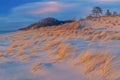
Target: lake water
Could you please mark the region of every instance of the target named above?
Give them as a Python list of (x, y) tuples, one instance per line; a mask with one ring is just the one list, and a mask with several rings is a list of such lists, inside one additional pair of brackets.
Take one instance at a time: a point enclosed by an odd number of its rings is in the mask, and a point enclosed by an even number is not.
[(15, 30), (10, 30), (12, 31), (0, 31), (0, 35), (7, 34), (7, 33), (16, 32)]

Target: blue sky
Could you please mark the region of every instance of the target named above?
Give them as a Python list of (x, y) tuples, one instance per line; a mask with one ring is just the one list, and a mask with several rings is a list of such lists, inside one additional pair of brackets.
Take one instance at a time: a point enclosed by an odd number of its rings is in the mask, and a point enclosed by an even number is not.
[(3, 30), (13, 30), (21, 28), (38, 21), (42, 19), (43, 18), (50, 17), (54, 17), (58, 19), (64, 20), (65, 19), (82, 18), (90, 14), (91, 10), (94, 6), (100, 6), (105, 11), (106, 9), (110, 9), (112, 11), (117, 11), (119, 14), (120, 4), (120, 0), (0, 0), (0, 31)]

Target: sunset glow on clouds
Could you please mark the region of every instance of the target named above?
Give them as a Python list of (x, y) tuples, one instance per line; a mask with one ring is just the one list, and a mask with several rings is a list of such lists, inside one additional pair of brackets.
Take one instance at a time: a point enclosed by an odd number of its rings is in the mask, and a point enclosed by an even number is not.
[(70, 8), (75, 6), (75, 5), (71, 3), (67, 4), (69, 3), (63, 3), (55, 1), (50, 1), (46, 2), (37, 2), (25, 4), (24, 5), (18, 6), (12, 9), (12, 15), (13, 13), (16, 14), (21, 15), (25, 14), (23, 15), (28, 14), (33, 15), (37, 15), (40, 14), (38, 15), (42, 14), (46, 14), (54, 12), (59, 12), (64, 9)]
[(54, 2), (52, 1), (50, 2), (45, 2), (41, 4), (42, 3), (39, 3), (43, 6), (41, 8), (41, 6), (37, 8), (34, 10), (30, 11), (31, 14), (37, 14), (35, 15), (40, 14), (44, 14), (48, 13), (55, 12), (62, 10), (64, 8), (69, 8), (75, 5), (71, 4), (66, 4), (58, 2)]
[(98, 0), (96, 1), (103, 2), (116, 2), (120, 1), (120, 0)]

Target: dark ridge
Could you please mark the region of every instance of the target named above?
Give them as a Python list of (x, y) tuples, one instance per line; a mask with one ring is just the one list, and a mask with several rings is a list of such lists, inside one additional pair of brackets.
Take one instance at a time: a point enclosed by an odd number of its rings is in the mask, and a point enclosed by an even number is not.
[(62, 25), (60, 24), (70, 23), (74, 21), (75, 20), (71, 20), (61, 21), (51, 17), (47, 17), (49, 18), (42, 19), (41, 21), (30, 25), (25, 28), (22, 28), (18, 30), (23, 30), (36, 29), (43, 27), (53, 26)]

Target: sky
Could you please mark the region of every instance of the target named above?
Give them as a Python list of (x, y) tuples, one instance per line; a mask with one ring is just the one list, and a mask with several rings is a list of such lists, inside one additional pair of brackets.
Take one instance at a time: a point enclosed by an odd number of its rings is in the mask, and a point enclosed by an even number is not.
[(77, 19), (86, 17), (87, 15), (91, 14), (91, 9), (92, 11), (93, 7), (98, 6), (102, 8), (104, 12), (106, 9), (110, 9), (111, 12), (116, 11), (119, 13), (120, 13), (120, 0), (0, 0), (0, 31), (5, 30), (16, 30), (20, 28), (25, 27), (31, 24), (39, 21), (44, 18), (48, 17), (52, 17), (56, 18), (60, 20)]

